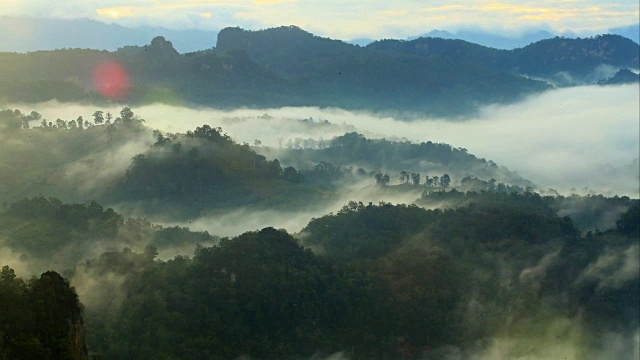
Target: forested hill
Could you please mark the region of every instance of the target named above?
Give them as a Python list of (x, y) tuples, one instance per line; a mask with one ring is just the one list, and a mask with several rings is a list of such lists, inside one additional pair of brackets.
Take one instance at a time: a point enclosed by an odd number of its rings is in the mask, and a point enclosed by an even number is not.
[(205, 125), (185, 134), (177, 134), (166, 136), (159, 134), (156, 143), (145, 152), (134, 157), (125, 175), (110, 192), (106, 198), (112, 202), (140, 202), (140, 206), (154, 213), (160, 213), (168, 217), (183, 217), (196, 214), (204, 209), (223, 208), (237, 208), (245, 206), (266, 206), (276, 207), (283, 202), (290, 206), (299, 205), (296, 199), (297, 195), (305, 194), (305, 201), (319, 201), (317, 190), (301, 184), (297, 170), (292, 167), (282, 167), (277, 159), (267, 160), (264, 156), (256, 154), (247, 144), (242, 145), (235, 142), (219, 128), (215, 128)]
[[(28, 198), (0, 210), (0, 247), (23, 255), (22, 262), (32, 266), (33, 256), (50, 252), (49, 260), (63, 256), (70, 247), (95, 249), (105, 241), (117, 246), (99, 255), (87, 250), (66, 275), (79, 294), (57, 273), (47, 272), (38, 280), (22, 281), (10, 267), (3, 267), (0, 276), (0, 359), (85, 359), (84, 334), (90, 356), (95, 359), (297, 359), (322, 358), (339, 351), (347, 359), (468, 359), (484, 354), (491, 359), (497, 346), (501, 358), (523, 358), (532, 354), (541, 359), (563, 359), (568, 352), (583, 360), (602, 353), (602, 358), (632, 360), (639, 321), (638, 242), (638, 201), (626, 199), (625, 209), (616, 213), (613, 227), (581, 237), (569, 216), (558, 216), (553, 204), (564, 199), (540, 196), (534, 193), (516, 194), (485, 192), (461, 194), (471, 202), (449, 210), (429, 210), (413, 205), (347, 203), (340, 211), (312, 220), (297, 237), (269, 227), (230, 238), (214, 239), (207, 233), (194, 233), (182, 228), (164, 228), (136, 219), (123, 220), (118, 214), (97, 204), (65, 204), (56, 199)], [(196, 248), (193, 257), (177, 256), (170, 260), (157, 259), (159, 247), (189, 245)], [(73, 236), (50, 237), (48, 229), (62, 228)], [(29, 238), (34, 247), (23, 248), (22, 239)]]
[(638, 68), (638, 45), (623, 37), (610, 35), (586, 39), (549, 39), (513, 51), (501, 51), (457, 40), (422, 38), (411, 41), (380, 41), (363, 48), (340, 41), (318, 37), (299, 28), (290, 26), (257, 31), (228, 28), (218, 34), (218, 48), (186, 54), (179, 54), (170, 42), (159, 36), (146, 46), (126, 46), (114, 52), (80, 49), (41, 51), (26, 54), (0, 53), (0, 100), (33, 102), (54, 99), (65, 101), (105, 101), (104, 94), (99, 93), (95, 77), (97, 69), (107, 61), (118, 63), (128, 78), (120, 95), (109, 99), (135, 104), (161, 102), (180, 104), (197, 104), (226, 108), (241, 107), (319, 106), (386, 111), (415, 112), (440, 116), (469, 114), (483, 104), (513, 102), (529, 94), (542, 91), (550, 87), (547, 83), (523, 77), (554, 77), (558, 72), (581, 77), (581, 81), (598, 82), (600, 78), (589, 79), (587, 75), (606, 65), (614, 70), (627, 67)]
[(317, 164), (328, 163), (340, 167), (361, 168), (376, 171), (388, 172), (393, 175), (403, 172), (427, 175), (447, 173), (457, 179), (461, 179), (470, 174), (486, 179), (493, 178), (501, 182), (524, 187), (532, 185), (528, 180), (524, 179), (517, 173), (497, 164), (491, 160), (487, 160), (468, 153), (467, 149), (454, 147), (448, 144), (431, 142), (415, 143), (407, 141), (393, 141), (382, 139), (368, 139), (356, 132), (350, 132), (327, 141), (303, 140), (299, 143), (294, 143), (291, 148), (283, 149), (257, 148), (259, 152), (269, 157), (277, 157), (281, 161), (298, 169), (308, 169)]
[(552, 79), (556, 74), (563, 73), (576, 79), (558, 84), (567, 86), (582, 83), (593, 83), (599, 80), (596, 72), (599, 67), (608, 65), (615, 69), (626, 68), (638, 69), (640, 65), (640, 46), (631, 40), (618, 35), (602, 35), (591, 38), (574, 39), (557, 37), (536, 42), (522, 48), (511, 50), (501, 50), (490, 48), (460, 40), (433, 38), (419, 38), (411, 41), (393, 40), (383, 40), (369, 44), (366, 48), (418, 55), (424, 58), (441, 58), (471, 66), (480, 66), (503, 72), (526, 75), (532, 77)]

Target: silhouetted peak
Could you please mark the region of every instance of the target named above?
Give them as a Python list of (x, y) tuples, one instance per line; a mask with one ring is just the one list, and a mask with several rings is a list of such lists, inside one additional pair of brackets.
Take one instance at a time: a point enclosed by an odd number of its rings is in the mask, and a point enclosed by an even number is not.
[(150, 42), (149, 49), (153, 52), (157, 53), (172, 54), (178, 54), (178, 53), (173, 46), (173, 44), (162, 36), (157, 36)]

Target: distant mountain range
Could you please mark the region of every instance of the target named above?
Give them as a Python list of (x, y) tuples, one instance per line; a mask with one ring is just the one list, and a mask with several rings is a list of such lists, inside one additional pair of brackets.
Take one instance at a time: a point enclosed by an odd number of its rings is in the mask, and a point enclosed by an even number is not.
[[(75, 19), (67, 20), (0, 16), (0, 52), (23, 52), (69, 48), (84, 48), (113, 51), (121, 47), (130, 45), (141, 46), (147, 44), (156, 36), (162, 36), (171, 42), (178, 52), (185, 53), (208, 49), (215, 47), (218, 30), (172, 30), (155, 27), (137, 27), (133, 28), (87, 19)], [(454, 32), (443, 30), (432, 30), (417, 36), (408, 37), (404, 40), (412, 40), (422, 37), (433, 37), (447, 39), (458, 39), (497, 49), (513, 49), (523, 47), (538, 41), (558, 36), (574, 38), (578, 35), (570, 32), (554, 33), (548, 30), (532, 30), (517, 36), (504, 36), (477, 29), (467, 29)], [(609, 33), (622, 36), (639, 43), (640, 24), (609, 29)], [(345, 41), (351, 44), (365, 46), (379, 39), (362, 38)]]
[(114, 51), (121, 47), (131, 45), (142, 46), (149, 43), (155, 36), (164, 36), (172, 42), (177, 51), (183, 53), (209, 49), (215, 46), (217, 31), (184, 30), (182, 31), (151, 27), (144, 27), (130, 28), (114, 24), (107, 24), (98, 21), (87, 19), (62, 20), (58, 19), (40, 19), (21, 17), (12, 17), (0, 16), (0, 51), (7, 52), (24, 52), (70, 48), (96, 49)]
[(411, 41), (393, 40), (377, 41), (365, 47), (348, 44), (342, 41), (319, 37), (294, 26), (288, 26), (256, 31), (228, 28), (219, 31), (216, 48), (181, 55), (164, 37), (155, 37), (148, 46), (124, 46), (113, 52), (83, 49), (73, 49), (34, 52), (26, 54), (0, 53), (0, 101), (45, 101), (53, 98), (64, 101), (99, 101), (104, 98), (97, 93), (94, 75), (97, 68), (106, 61), (116, 62), (128, 72), (131, 86), (126, 98), (117, 99), (132, 104), (162, 102), (215, 106), (220, 108), (302, 106), (337, 107), (347, 109), (427, 114), (438, 116), (458, 116), (472, 113), (484, 104), (514, 102), (532, 93), (541, 92), (554, 86), (570, 86), (582, 84), (595, 84), (614, 75), (620, 69), (639, 69), (640, 45), (622, 36), (606, 35), (581, 39), (554, 38), (540, 41), (516, 50), (499, 50), (463, 41), (434, 38), (419, 38)]

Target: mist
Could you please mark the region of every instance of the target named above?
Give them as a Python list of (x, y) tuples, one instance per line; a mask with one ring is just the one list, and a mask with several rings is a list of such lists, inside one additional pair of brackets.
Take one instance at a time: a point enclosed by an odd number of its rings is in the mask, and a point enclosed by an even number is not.
[[(586, 86), (552, 90), (529, 98), (516, 104), (487, 106), (474, 118), (459, 120), (424, 118), (407, 121), (401, 120), (403, 113), (396, 116), (382, 116), (371, 113), (309, 107), (296, 108), (219, 110), (208, 108), (188, 108), (158, 104), (133, 108), (134, 112), (144, 118), (148, 126), (167, 132), (185, 132), (203, 124), (219, 127), (237, 141), (254, 145), (256, 138), (263, 146), (280, 147), (297, 138), (329, 139), (349, 131), (357, 131), (370, 138), (405, 139), (415, 142), (431, 141), (447, 143), (455, 147), (463, 147), (476, 156), (492, 160), (517, 172), (543, 190), (551, 188), (563, 194), (580, 193), (598, 193), (609, 195), (639, 196), (639, 170), (640, 90), (637, 85), (616, 86)], [(81, 114), (87, 117), (98, 108), (90, 105), (73, 105), (48, 102), (28, 105), (15, 104), (10, 107), (36, 109), (46, 118), (74, 118)], [(103, 110), (118, 113), (116, 108)]]
[(285, 229), (290, 233), (298, 233), (314, 218), (318, 218), (330, 213), (337, 213), (348, 201), (377, 204), (382, 201), (400, 204), (410, 204), (420, 197), (422, 190), (418, 188), (410, 191), (394, 192), (393, 190), (373, 185), (371, 180), (350, 185), (340, 190), (332, 200), (328, 202), (315, 204), (305, 209), (284, 210), (272, 209), (252, 209), (248, 208), (231, 211), (216, 211), (186, 222), (174, 222), (167, 219), (152, 219), (163, 226), (177, 226), (188, 227), (193, 231), (206, 231), (217, 236), (226, 237), (232, 237), (240, 235), (248, 231), (258, 230), (267, 227), (273, 227), (279, 229)]

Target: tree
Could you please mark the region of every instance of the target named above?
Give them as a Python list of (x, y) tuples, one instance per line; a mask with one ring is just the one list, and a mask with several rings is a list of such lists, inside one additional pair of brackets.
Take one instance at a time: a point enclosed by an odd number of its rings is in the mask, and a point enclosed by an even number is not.
[(411, 178), (413, 185), (417, 185), (416, 186), (420, 184), (421, 177), (419, 173), (411, 173)]
[(82, 116), (79, 116), (76, 121), (77, 123), (78, 128), (82, 130), (84, 127), (84, 120)]
[(439, 177), (438, 176), (434, 176), (433, 179), (433, 185), (434, 187), (438, 187), (440, 183), (439, 181)]
[(103, 112), (98, 110), (93, 113), (94, 123), (97, 125), (103, 124), (104, 120)]
[(105, 115), (105, 121), (106, 119), (105, 123), (108, 125), (111, 124), (112, 116), (113, 115), (109, 112), (108, 111)]
[(409, 174), (405, 171), (404, 170), (400, 172), (400, 176), (399, 178), (401, 183), (408, 183), (409, 178)]
[(440, 179), (440, 182), (441, 186), (446, 188), (450, 186), (451, 179), (449, 175), (448, 174), (444, 174)]
[(488, 190), (490, 191), (494, 191), (496, 188), (496, 184), (497, 180), (493, 178), (488, 181)]
[(62, 129), (67, 129), (67, 125), (66, 121), (63, 120), (58, 118), (56, 121), (56, 127)]
[(32, 111), (28, 116), (27, 114), (27, 119), (30, 120), (34, 120), (36, 121), (41, 119), (43, 117), (38, 112), (34, 111)]
[(301, 178), (299, 174), (295, 168), (291, 166), (289, 166), (284, 168), (283, 173), (283, 179), (290, 181), (295, 183), (300, 182)]
[(376, 180), (376, 183), (383, 186), (388, 184), (390, 180), (388, 175), (386, 174), (382, 174), (381, 172), (377, 172), (374, 176)]
[(128, 107), (124, 107), (120, 112), (120, 117), (121, 121), (125, 124), (130, 124), (133, 122), (134, 118), (134, 114), (132, 110)]

